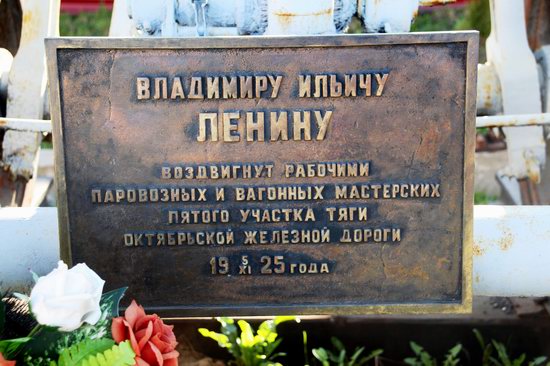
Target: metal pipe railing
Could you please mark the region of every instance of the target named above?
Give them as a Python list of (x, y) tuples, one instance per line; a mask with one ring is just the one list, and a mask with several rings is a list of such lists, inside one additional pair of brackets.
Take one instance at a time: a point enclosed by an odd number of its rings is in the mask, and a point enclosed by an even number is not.
[[(473, 287), (474, 296), (550, 296), (550, 227), (547, 222), (550, 215), (550, 206), (488, 206), (474, 206)], [(0, 276), (3, 288), (21, 289), (32, 284), (32, 278), (29, 269), (41, 274), (49, 272), (59, 259), (59, 243), (57, 213), (56, 208), (0, 208), (0, 236), (5, 244), (2, 248), (4, 257), (11, 260), (4, 261), (0, 267)]]

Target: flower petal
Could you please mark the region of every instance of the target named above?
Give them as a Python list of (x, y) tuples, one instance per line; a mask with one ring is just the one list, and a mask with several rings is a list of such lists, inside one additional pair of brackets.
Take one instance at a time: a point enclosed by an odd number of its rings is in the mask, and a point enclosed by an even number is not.
[[(141, 354), (139, 346), (134, 333), (128, 322), (122, 318), (114, 318), (111, 329), (113, 335), (113, 339), (118, 343), (128, 340), (130, 340), (131, 346), (136, 356), (140, 356)], [(121, 319), (122, 319), (122, 323), (123, 327), (118, 324), (118, 320), (116, 325), (116, 327), (114, 323), (116, 319)], [(116, 333), (116, 339), (115, 336), (115, 331)]]
[[(157, 315), (155, 314), (151, 314), (153, 315), (145, 315), (137, 320), (134, 326), (134, 329), (144, 329), (148, 326), (147, 323), (152, 322), (154, 323), (157, 319), (159, 319)], [(154, 328), (153, 329), (153, 333), (157, 333), (158, 332), (153, 323)]]
[(177, 359), (179, 356), (179, 352), (178, 352), (174, 350), (168, 353), (163, 354), (163, 358), (165, 361), (171, 359)]
[(143, 349), (141, 357), (151, 365), (154, 366), (163, 366), (164, 361), (162, 355), (160, 351), (153, 343), (149, 342), (148, 342)]
[(0, 355), (0, 366), (14, 366), (16, 365), (16, 361), (11, 361), (5, 360), (1, 352)]
[(135, 325), (137, 320), (141, 318), (146, 316), (145, 312), (143, 308), (137, 304), (135, 300), (133, 300), (131, 304), (125, 311), (125, 319), (133, 329)]
[(170, 358), (172, 359), (165, 360), (163, 366), (178, 366), (178, 359), (176, 358)]
[(85, 322), (95, 325), (101, 315), (100, 302), (104, 281), (94, 272), (84, 264), (77, 265), (69, 270), (66, 264), (60, 261), (57, 267), (47, 275), (39, 278), (32, 290), (30, 298), (31, 308), (39, 324), (58, 328), (62, 331), (72, 331), (78, 328)]
[(138, 333), (136, 333), (136, 337), (139, 343), (139, 347), (141, 350), (150, 339), (153, 333), (153, 323), (149, 322), (146, 330), (142, 331), (139, 331), (139, 335)]
[(99, 320), (101, 317), (102, 313), (100, 309), (96, 309), (98, 310), (94, 310), (84, 315), (82, 319), (82, 321), (91, 325), (95, 325)]
[(171, 344), (170, 342), (165, 342), (159, 334), (155, 334), (150, 340), (163, 354), (167, 353), (173, 350), (174, 350), (174, 348)]
[(128, 339), (127, 334), (127, 329), (124, 323), (124, 319), (121, 317), (117, 317), (112, 320), (111, 328), (111, 332), (113, 339), (117, 344), (123, 342)]
[(150, 366), (149, 363), (148, 363), (139, 357), (136, 357), (135, 359), (136, 363), (135, 366)]

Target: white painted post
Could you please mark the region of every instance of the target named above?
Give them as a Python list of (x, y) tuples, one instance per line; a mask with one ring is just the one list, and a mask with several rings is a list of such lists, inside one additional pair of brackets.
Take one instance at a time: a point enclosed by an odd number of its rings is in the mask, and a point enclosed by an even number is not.
[(359, 15), (363, 20), (366, 31), (370, 33), (388, 32), (409, 32), (412, 21), (418, 12), (419, 0), (359, 0), (359, 4), (358, 11)]
[(113, 8), (111, 18), (109, 33), (109, 37), (126, 37), (132, 35), (132, 22), (129, 16), (128, 11), (128, 7), (127, 0), (116, 0), (113, 4)]
[[(503, 113), (508, 114), (538, 113), (542, 112), (539, 79), (535, 58), (528, 45), (525, 25), (524, 4), (522, 0), (511, 0), (507, 1), (491, 0), (491, 7), (492, 25), (491, 34), (487, 41), (487, 60), (494, 66), (499, 78), (502, 93)], [(508, 166), (502, 174), (519, 178), (528, 177), (537, 184), (540, 180), (540, 170), (545, 161), (546, 149), (542, 127), (532, 126), (512, 129), (504, 129), (507, 137)]]
[(267, 35), (295, 35), (318, 34), (333, 34), (337, 32), (334, 23), (334, 0), (299, 1), (293, 0), (268, 0), (268, 26), (266, 32)]
[[(7, 117), (20, 118), (42, 119), (44, 112), (44, 104), (47, 82), (45, 52), (44, 40), (46, 37), (58, 35), (58, 24), (60, 0), (22, 0), (23, 20), (20, 46), (11, 66), (8, 81)], [(27, 181), (36, 176), (37, 170), (38, 153), (41, 140), (41, 134), (35, 132), (7, 130), (4, 136), (2, 146), (2, 161), (5, 169), (9, 169), (10, 174), (14, 177), (21, 177)], [(25, 190), (23, 205), (28, 205), (32, 200), (32, 183)]]

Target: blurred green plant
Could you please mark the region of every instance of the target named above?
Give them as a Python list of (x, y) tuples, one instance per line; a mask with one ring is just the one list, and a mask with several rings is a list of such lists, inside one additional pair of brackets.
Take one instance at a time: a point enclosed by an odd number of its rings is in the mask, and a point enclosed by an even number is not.
[(96, 12), (83, 12), (76, 14), (61, 13), (60, 18), (60, 36), (106, 36), (108, 35), (111, 18), (111, 11), (104, 6), (102, 4)]
[[(509, 355), (505, 345), (494, 340), (487, 343), (480, 332), (476, 328), (473, 331), (482, 350), (482, 361), (481, 366), (521, 366), (525, 365), (530, 366), (536, 366), (543, 365), (550, 366), (550, 362), (546, 363), (547, 358), (543, 356), (534, 359), (526, 364), (526, 355), (522, 354), (513, 360)], [(496, 357), (492, 355), (496, 350)]]
[(411, 32), (430, 31), (474, 30), (480, 31), (480, 62), (484, 62), (486, 57), (485, 52), (485, 39), (489, 36), (491, 27), (490, 5), (488, 0), (471, 0), (465, 8), (445, 7), (436, 7), (420, 13), (412, 24)]
[[(416, 366), (436, 366), (439, 364), (436, 358), (432, 356), (422, 347), (414, 342), (410, 342), (410, 346), (416, 357), (410, 357), (405, 359), (404, 361), (407, 365)], [(445, 358), (441, 364), (443, 366), (456, 366), (460, 364), (460, 359), (459, 355), (462, 350), (462, 344), (457, 344), (449, 350), (445, 356)]]
[(478, 30), (482, 39), (487, 38), (489, 35), (491, 26), (490, 21), (490, 9), (489, 0), (474, 0), (469, 2), (467, 6), (463, 8), (443, 7), (432, 8), (426, 11), (420, 13), (412, 24), (411, 31), (415, 32), (424, 31), (439, 31), (462, 30)]
[(498, 196), (490, 195), (484, 192), (475, 192), (474, 195), (474, 204), (479, 205), (485, 205), (493, 203), (497, 201), (498, 200)]
[(221, 334), (204, 328), (199, 328), (199, 333), (205, 337), (210, 338), (217, 342), (220, 347), (227, 349), (234, 358), (229, 365), (244, 366), (277, 366), (282, 365), (274, 360), (287, 354), (280, 352), (275, 352), (282, 340), (278, 335), (276, 329), (279, 324), (286, 321), (297, 320), (294, 316), (279, 316), (261, 323), (256, 333), (248, 322), (241, 320), (237, 321), (237, 326), (233, 319), (224, 317), (216, 318), (221, 326)]
[(464, 16), (456, 22), (454, 29), (459, 30), (467, 30), (474, 29), (479, 31), (482, 39), (485, 39), (489, 36), (491, 28), (490, 5), (489, 0), (477, 0), (473, 1), (470, 1), (466, 8)]
[(454, 30), (457, 24), (463, 22), (466, 10), (465, 9), (455, 8), (440, 7), (421, 12), (415, 19), (411, 26), (411, 32), (436, 31), (447, 31)]
[(371, 360), (375, 359), (383, 353), (383, 350), (379, 349), (373, 350), (370, 354), (363, 356), (366, 347), (357, 347), (349, 356), (343, 343), (337, 337), (331, 337), (331, 342), (333, 346), (333, 350), (328, 350), (324, 348), (317, 348), (312, 350), (313, 356), (324, 366), (360, 366), (365, 365)]

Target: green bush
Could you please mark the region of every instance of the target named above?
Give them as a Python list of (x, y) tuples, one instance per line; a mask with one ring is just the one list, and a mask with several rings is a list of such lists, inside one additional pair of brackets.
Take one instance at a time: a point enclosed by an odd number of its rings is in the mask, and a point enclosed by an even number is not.
[(278, 366), (282, 365), (274, 360), (281, 356), (285, 356), (285, 353), (279, 352), (275, 352), (282, 340), (277, 334), (276, 329), (279, 324), (286, 321), (296, 320), (296, 317), (284, 317), (280, 316), (273, 319), (262, 322), (255, 335), (250, 324), (243, 320), (237, 321), (238, 329), (234, 320), (230, 318), (217, 318), (221, 326), (221, 333), (217, 333), (204, 328), (199, 329), (200, 334), (216, 341), (220, 347), (227, 349), (234, 358), (231, 364), (238, 366)]
[(97, 12), (83, 12), (75, 15), (71, 14), (63, 13), (60, 16), (60, 36), (106, 36), (108, 35), (111, 18), (111, 11), (101, 5)]

